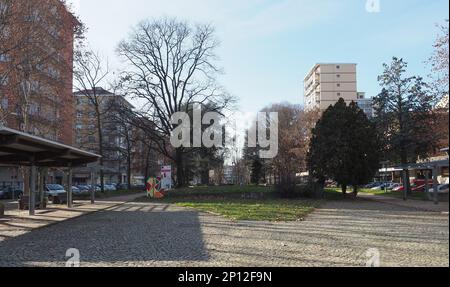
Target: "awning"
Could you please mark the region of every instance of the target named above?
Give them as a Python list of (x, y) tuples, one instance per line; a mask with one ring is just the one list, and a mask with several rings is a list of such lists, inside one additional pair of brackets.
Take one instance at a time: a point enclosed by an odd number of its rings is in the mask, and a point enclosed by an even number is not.
[(449, 167), (449, 160), (447, 159), (445, 160), (432, 161), (426, 162), (418, 163), (403, 165), (398, 167), (398, 169), (406, 170), (418, 170), (431, 169), (436, 168)]
[(36, 166), (51, 167), (66, 167), (70, 166), (74, 167), (83, 165), (97, 161), (101, 156), (91, 153), (69, 146), (48, 140), (8, 128), (0, 127), (0, 164), (29, 166), (33, 164)]

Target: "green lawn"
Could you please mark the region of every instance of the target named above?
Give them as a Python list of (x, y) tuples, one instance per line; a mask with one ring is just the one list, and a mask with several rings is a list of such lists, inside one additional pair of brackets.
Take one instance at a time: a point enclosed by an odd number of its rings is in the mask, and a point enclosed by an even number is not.
[(321, 200), (283, 199), (277, 198), (271, 187), (251, 186), (239, 187), (231, 186), (225, 187), (201, 187), (181, 189), (170, 192), (163, 200), (156, 200), (145, 198), (140, 199), (144, 201), (170, 203), (180, 206), (221, 215), (233, 220), (277, 221), (291, 221), (302, 220), (311, 212), (320, 205)]

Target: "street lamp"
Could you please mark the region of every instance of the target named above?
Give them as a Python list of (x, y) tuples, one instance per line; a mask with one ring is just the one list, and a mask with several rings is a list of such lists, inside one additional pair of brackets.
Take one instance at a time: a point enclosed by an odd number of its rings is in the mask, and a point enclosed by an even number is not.
[(382, 162), (381, 163), (383, 168), (384, 166), (384, 185), (385, 193), (387, 193), (387, 168), (390, 162), (388, 161), (384, 161)]

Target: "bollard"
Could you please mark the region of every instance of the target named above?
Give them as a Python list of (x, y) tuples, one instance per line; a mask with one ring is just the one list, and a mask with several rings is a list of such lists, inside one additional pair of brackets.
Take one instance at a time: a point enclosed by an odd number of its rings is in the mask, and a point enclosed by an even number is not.
[(0, 203), (0, 217), (4, 216), (5, 208), (4, 204), (2, 203)]

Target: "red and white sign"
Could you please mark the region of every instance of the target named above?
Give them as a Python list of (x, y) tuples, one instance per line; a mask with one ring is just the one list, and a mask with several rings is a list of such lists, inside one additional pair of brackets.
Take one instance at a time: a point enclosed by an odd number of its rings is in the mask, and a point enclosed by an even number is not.
[(172, 189), (172, 168), (169, 164), (169, 166), (162, 166), (161, 169), (161, 188), (165, 190), (169, 190)]

